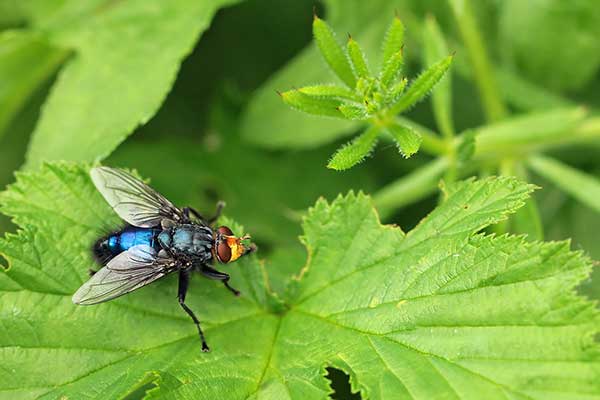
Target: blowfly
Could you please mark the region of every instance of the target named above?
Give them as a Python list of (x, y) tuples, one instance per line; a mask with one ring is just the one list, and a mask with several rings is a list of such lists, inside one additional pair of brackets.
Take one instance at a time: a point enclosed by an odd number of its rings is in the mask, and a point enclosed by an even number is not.
[(228, 226), (212, 227), (219, 216), (224, 203), (218, 203), (216, 215), (207, 219), (191, 207), (178, 208), (160, 194), (127, 172), (107, 167), (95, 167), (90, 173), (94, 185), (113, 209), (128, 225), (122, 229), (98, 240), (93, 247), (94, 254), (102, 266), (89, 280), (82, 285), (72, 297), (73, 303), (81, 305), (91, 305), (111, 300), (142, 287), (173, 272), (178, 272), (178, 302), (196, 325), (202, 344), (202, 351), (209, 351), (199, 320), (185, 302), (191, 271), (197, 271), (209, 278), (222, 281), (225, 287), (238, 297), (239, 292), (229, 285), (230, 276), (211, 267), (215, 259), (220, 263), (229, 263), (254, 251), (256, 247), (242, 242), (250, 236), (236, 237)]

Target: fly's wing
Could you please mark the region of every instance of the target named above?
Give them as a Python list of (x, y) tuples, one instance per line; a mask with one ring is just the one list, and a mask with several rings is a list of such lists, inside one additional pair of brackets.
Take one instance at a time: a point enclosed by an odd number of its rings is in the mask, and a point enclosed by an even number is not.
[(109, 204), (122, 219), (134, 226), (146, 228), (158, 226), (165, 219), (179, 222), (183, 220), (182, 212), (163, 196), (130, 174), (122, 170), (105, 167), (94, 167), (90, 173), (93, 183)]
[(137, 289), (154, 281), (177, 269), (177, 263), (170, 258), (158, 256), (154, 249), (145, 245), (135, 246), (113, 258), (108, 264), (97, 272), (85, 283), (79, 288), (72, 298), (73, 303), (83, 305), (95, 304), (110, 300)]

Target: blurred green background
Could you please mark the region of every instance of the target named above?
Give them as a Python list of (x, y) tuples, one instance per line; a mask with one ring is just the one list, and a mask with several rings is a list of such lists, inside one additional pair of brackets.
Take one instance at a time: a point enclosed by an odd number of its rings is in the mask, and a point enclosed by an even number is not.
[[(381, 1), (365, 2), (334, 0), (321, 3), (303, 0), (249, 0), (221, 8), (184, 61), (166, 98), (154, 116), (138, 128), (103, 162), (110, 165), (133, 168), (152, 180), (151, 184), (177, 204), (190, 205), (210, 215), (218, 199), (227, 201), (226, 214), (243, 224), (256, 240), (275, 278), (295, 272), (277, 269), (279, 257), (294, 258), (298, 270), (303, 265), (305, 253), (297, 238), (303, 213), (320, 195), (330, 199), (351, 189), (372, 194), (431, 160), (423, 151), (407, 160), (400, 157), (394, 145), (382, 143), (366, 162), (344, 173), (325, 169), (328, 158), (353, 130), (321, 140), (321, 144), (269, 146), (280, 141), (278, 95), (263, 86), (310, 44), (313, 6), (341, 35), (346, 27), (359, 27), (358, 38), (383, 30), (396, 12), (406, 24), (407, 77), (415, 76), (421, 69), (422, 25), (427, 14), (435, 17), (457, 59), (452, 69), (453, 119), (458, 132), (486, 124), (486, 116), (468, 60), (460, 18), (456, 18), (450, 2), (442, 0)], [(600, 109), (600, 8), (596, 0), (552, 1), (487, 0), (469, 2), (509, 113), (518, 114), (559, 105), (583, 105), (592, 119)], [(63, 66), (77, 56), (69, 50), (52, 50), (53, 39), (62, 33), (44, 34), (53, 30), (49, 22), (36, 27), (36, 41), (21, 45), (10, 36), (15, 32), (28, 31), (33, 25), (32, 8), (40, 15), (47, 13), (64, 25), (80, 17), (75, 11), (62, 21), (60, 11), (68, 1), (33, 2), (28, 7), (17, 1), (0, 1), (0, 187), (10, 184), (25, 161), (25, 155), (43, 105)], [(532, 173), (530, 180), (543, 188), (535, 193), (546, 240), (572, 239), (572, 246), (599, 260), (600, 213), (561, 190), (553, 183)], [(597, 179), (600, 175), (600, 140), (598, 136), (584, 143), (557, 147), (546, 153)], [(432, 194), (395, 210), (384, 222), (399, 224), (406, 232), (437, 205), (438, 194)], [(294, 69), (293, 83), (313, 83), (312, 77), (327, 69), (321, 60)], [(405, 115), (425, 127), (436, 129), (430, 102), (425, 101)], [(332, 123), (298, 113), (296, 129), (303, 132)], [(588, 280), (584, 289), (587, 294), (600, 299), (600, 286)], [(17, 228), (0, 215), (0, 232), (10, 232)], [(250, 121), (247, 114), (249, 107), (265, 116), (264, 120)], [(101, 7), (112, 7), (114, 2), (96, 2)], [(283, 104), (280, 112), (290, 112)], [(148, 66), (156, 61), (147, 58)], [(294, 136), (294, 130), (283, 133)]]

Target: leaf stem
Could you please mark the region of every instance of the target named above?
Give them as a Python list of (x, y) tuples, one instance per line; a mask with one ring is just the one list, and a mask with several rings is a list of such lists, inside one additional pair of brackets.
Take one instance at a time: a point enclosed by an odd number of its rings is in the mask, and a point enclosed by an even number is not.
[(595, 141), (600, 137), (600, 117), (585, 118), (586, 110), (580, 107), (558, 109), (542, 112), (536, 112), (520, 116), (476, 129), (477, 135), (476, 139), (477, 143), (475, 154), (476, 159), (498, 159), (506, 156), (515, 157), (525, 157), (530, 154), (556, 147), (571, 144), (578, 144)]
[(440, 157), (436, 159), (402, 177), (381, 189), (373, 195), (373, 200), (378, 211), (382, 219), (386, 218), (396, 210), (406, 205), (419, 200), (429, 194), (435, 192), (440, 178), (444, 173), (448, 167), (449, 163), (447, 157)]
[(486, 49), (474, 16), (470, 0), (450, 0), (449, 2), (454, 14), (457, 25), (468, 52), (476, 83), (482, 99), (484, 110), (489, 121), (495, 121), (504, 118), (507, 113), (505, 106), (502, 99)]

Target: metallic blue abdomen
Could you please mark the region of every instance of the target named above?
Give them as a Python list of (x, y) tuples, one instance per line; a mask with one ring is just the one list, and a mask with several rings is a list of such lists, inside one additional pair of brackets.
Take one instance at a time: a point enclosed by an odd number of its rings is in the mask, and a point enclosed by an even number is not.
[(158, 251), (160, 250), (160, 246), (158, 242), (157, 237), (161, 230), (152, 228), (145, 228), (129, 227), (122, 231), (109, 236), (106, 240), (108, 248), (113, 255), (115, 255), (127, 250), (132, 247), (139, 245), (146, 245), (151, 247)]

